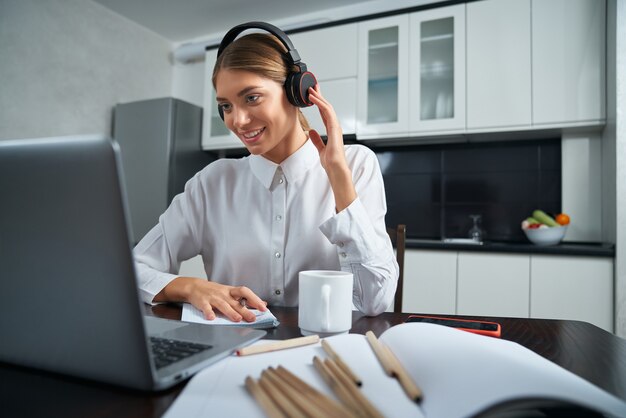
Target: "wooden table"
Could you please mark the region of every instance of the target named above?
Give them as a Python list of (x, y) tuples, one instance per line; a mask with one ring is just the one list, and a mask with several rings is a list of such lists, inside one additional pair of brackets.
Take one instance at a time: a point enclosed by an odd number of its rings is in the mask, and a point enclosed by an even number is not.
[[(157, 393), (144, 393), (23, 368), (0, 363), (0, 415), (8, 417), (28, 417), (32, 416), (49, 417), (160, 417), (172, 403), (184, 387), (184, 383), (165, 391)], [(622, 399), (626, 399), (626, 341), (588, 323), (573, 321), (533, 319), (471, 317), (499, 322), (502, 326), (502, 338), (521, 344)], [(352, 333), (362, 334), (371, 329), (378, 336), (390, 327), (402, 323), (408, 314), (385, 313), (375, 317), (367, 317), (354, 311)], [(279, 327), (268, 332), (268, 339), (284, 339), (300, 336), (297, 320), (297, 308), (272, 307), (272, 311), (282, 323)], [(146, 314), (171, 319), (180, 319), (181, 308), (174, 305), (159, 305), (152, 307), (146, 306)]]

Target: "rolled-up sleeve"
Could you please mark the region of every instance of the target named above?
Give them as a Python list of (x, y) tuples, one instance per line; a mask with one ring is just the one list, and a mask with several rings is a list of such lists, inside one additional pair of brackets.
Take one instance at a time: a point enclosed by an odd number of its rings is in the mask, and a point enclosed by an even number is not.
[(336, 248), (341, 269), (353, 273), (354, 277), (353, 302), (358, 309), (367, 315), (377, 315), (385, 311), (392, 303), (396, 289), (399, 270), (390, 239), (387, 233), (385, 224), (386, 204), (383, 179), (375, 155), (366, 149), (359, 158), (355, 157), (352, 161), (353, 178), (358, 197), (349, 206), (320, 225), (320, 230)]
[(145, 303), (152, 304), (155, 296), (169, 283), (177, 277), (181, 262), (190, 258), (200, 253), (200, 241), (199, 237), (205, 224), (204, 217), (202, 190), (198, 174), (186, 184), (184, 192), (176, 196), (166, 211), (160, 216), (158, 224), (147, 233), (134, 249), (135, 266), (141, 298)]

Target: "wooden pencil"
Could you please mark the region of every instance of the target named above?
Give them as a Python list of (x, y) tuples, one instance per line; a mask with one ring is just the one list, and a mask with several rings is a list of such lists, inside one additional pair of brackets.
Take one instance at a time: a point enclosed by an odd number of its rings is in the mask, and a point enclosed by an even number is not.
[(388, 346), (383, 346), (386, 351), (388, 356), (391, 360), (394, 370), (394, 374), (400, 383), (408, 397), (416, 402), (420, 402), (423, 395), (421, 390), (413, 380), (410, 376), (406, 370), (401, 364), (395, 355)]
[(333, 399), (315, 389), (297, 376), (282, 366), (278, 366), (276, 369), (276, 373), (280, 375), (286, 382), (302, 393), (315, 403), (325, 412), (326, 416), (340, 418), (350, 418), (354, 416), (351, 411), (341, 404)]
[(309, 397), (307, 397), (305, 393), (299, 391), (289, 384), (279, 375), (277, 373), (275, 369), (269, 368), (262, 372), (262, 376), (266, 377), (271, 383), (287, 397), (291, 400), (294, 405), (304, 413), (307, 417), (316, 418), (325, 418), (325, 413), (321, 411), (315, 403), (311, 401)]
[(328, 341), (324, 339), (320, 342), (324, 350), (337, 364), (349, 377), (357, 386), (362, 386), (362, 381), (350, 368), (336, 352), (332, 348)]
[(251, 376), (247, 376), (245, 380), (245, 385), (248, 390), (269, 418), (287, 418), (286, 416), (274, 402), (257, 381), (255, 381)]
[(344, 372), (334, 360), (330, 359), (326, 359), (324, 362), (334, 379), (335, 379), (349, 392), (350, 396), (354, 399), (354, 403), (360, 406), (360, 411), (366, 416), (370, 418), (384, 418), (383, 416), (376, 408), (363, 394), (354, 383), (350, 377)]
[(382, 366), (385, 371), (388, 375), (393, 377), (394, 373), (393, 368), (384, 349), (382, 345), (375, 335), (372, 331), (366, 332), (366, 337), (375, 354)]
[(236, 351), (237, 356), (241, 356), (264, 353), (274, 351), (297, 347), (312, 344), (319, 342), (319, 335), (309, 335), (311, 336), (299, 337), (275, 342), (261, 345), (250, 346), (242, 348)]
[(300, 408), (288, 397), (275, 386), (272, 381), (267, 378), (267, 376), (262, 375), (258, 382), (261, 387), (278, 406), (287, 417), (292, 418), (307, 418)]
[(367, 339), (381, 364), (388, 375), (396, 378), (403, 388), (405, 392), (413, 401), (418, 402), (422, 400), (423, 395), (421, 390), (413, 380), (394, 354), (389, 347), (381, 343), (371, 331), (366, 332)]
[(327, 366), (319, 357), (315, 356), (313, 360), (313, 363), (316, 369), (320, 374), (331, 389), (336, 395), (346, 406), (354, 414), (358, 416), (362, 415), (360, 406), (344, 386), (339, 383), (333, 376)]

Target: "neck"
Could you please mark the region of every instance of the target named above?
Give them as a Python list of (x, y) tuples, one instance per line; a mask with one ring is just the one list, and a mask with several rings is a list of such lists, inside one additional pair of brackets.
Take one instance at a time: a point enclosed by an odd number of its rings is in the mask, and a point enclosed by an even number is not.
[(308, 139), (308, 134), (298, 126), (293, 135), (285, 138), (273, 149), (262, 156), (277, 164), (281, 163), (304, 145)]

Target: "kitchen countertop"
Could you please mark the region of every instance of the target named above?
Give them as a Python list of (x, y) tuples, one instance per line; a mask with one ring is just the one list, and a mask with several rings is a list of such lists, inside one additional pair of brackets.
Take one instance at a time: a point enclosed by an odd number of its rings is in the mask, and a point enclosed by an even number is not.
[(607, 243), (582, 243), (564, 242), (554, 246), (538, 246), (531, 243), (524, 243), (498, 242), (486, 241), (481, 245), (465, 243), (461, 243), (445, 242), (441, 240), (437, 240), (417, 239), (407, 238), (406, 243), (406, 248), (411, 249), (426, 249), (437, 250), (460, 251), (490, 252), (497, 253), (511, 253), (534, 254), (557, 255), (611, 257), (615, 257), (615, 245)]

